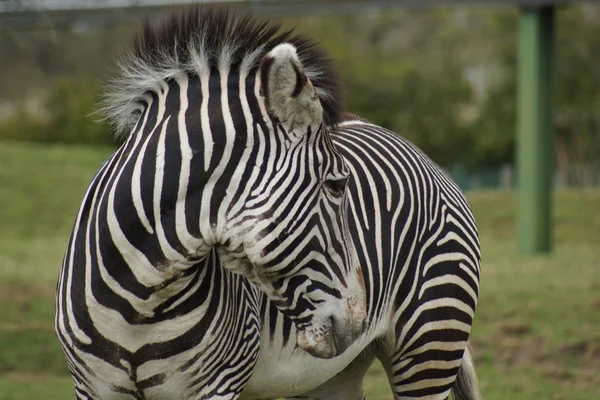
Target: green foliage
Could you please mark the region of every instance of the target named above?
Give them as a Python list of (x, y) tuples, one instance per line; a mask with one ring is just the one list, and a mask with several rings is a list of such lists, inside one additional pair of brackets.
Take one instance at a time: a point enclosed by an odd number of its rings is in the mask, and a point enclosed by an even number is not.
[(473, 92), (465, 78), (461, 58), (450, 55), (460, 47), (461, 28), (459, 23), (453, 22), (453, 12), (439, 11), (424, 14), (404, 13), (379, 14), (367, 16), (346, 16), (330, 20), (314, 19), (304, 22), (299, 29), (307, 30), (332, 53), (334, 59), (338, 60), (346, 88), (346, 110), (400, 134), (418, 146), (440, 164), (450, 165), (460, 158), (468, 139), (463, 116), (465, 108), (472, 102)]
[(92, 114), (97, 108), (98, 94), (100, 90), (100, 86), (85, 80), (69, 79), (63, 78), (58, 81), (55, 88), (45, 97), (41, 112), (48, 117), (37, 117), (30, 112), (21, 109), (0, 126), (0, 139), (20, 140), (42, 142), (57, 142), (66, 143), (115, 145), (116, 141), (110, 133), (110, 128), (105, 124), (98, 121), (99, 117)]
[[(324, 15), (287, 20), (287, 24), (311, 35), (329, 51), (338, 64), (345, 82), (347, 110), (394, 131), (412, 141), (437, 162), (446, 167), (462, 165), (469, 169), (494, 169), (500, 165), (513, 163), (515, 143), (516, 56), (519, 13), (516, 8), (472, 8), (453, 7), (414, 12), (389, 11), (342, 15)], [(9, 119), (0, 122), (0, 139), (71, 143), (116, 144), (106, 125), (96, 121), (97, 98), (101, 88), (96, 77), (103, 77), (119, 42), (131, 36), (132, 27), (122, 26), (99, 31), (75, 31), (14, 33), (0, 37), (0, 58), (8, 61), (0, 67), (1, 97), (17, 93), (47, 93), (39, 114), (21, 109)], [(558, 169), (567, 169), (574, 165), (598, 163), (600, 151), (600, 96), (600, 40), (600, 7), (591, 5), (557, 9), (557, 33), (555, 107), (556, 158)], [(69, 71), (77, 71), (76, 78)]]
[[(494, 167), (514, 162), (515, 137), (516, 59), (518, 25), (518, 9), (496, 9), (492, 11), (473, 8), (454, 8), (427, 12), (396, 12), (340, 18), (332, 17), (322, 24), (316, 18), (309, 26), (309, 31), (330, 49), (340, 64), (346, 79), (348, 110), (399, 133), (419, 146), (436, 161), (443, 165), (462, 164), (471, 169)], [(574, 163), (597, 163), (600, 157), (600, 69), (596, 67), (600, 60), (600, 8), (591, 6), (574, 6), (557, 10), (557, 25), (555, 119), (557, 162), (559, 169)], [(479, 72), (482, 77), (479, 82), (466, 79), (471, 71)]]
[[(600, 62), (600, 43), (596, 38), (600, 37), (600, 9), (589, 7), (570, 7), (565, 9), (558, 9), (556, 22), (555, 87), (554, 105), (555, 115), (554, 125), (556, 142), (556, 161), (558, 169), (564, 169), (574, 164), (591, 164), (599, 162), (600, 145), (600, 70), (596, 67)], [(514, 128), (515, 124), (516, 72), (516, 35), (518, 24), (518, 13), (492, 15), (488, 19), (491, 28), (500, 35), (491, 40), (489, 46), (495, 50), (492, 57), (501, 73), (494, 85), (490, 87), (479, 108), (479, 114), (472, 127), (471, 146), (469, 152), (471, 159), (469, 164), (477, 167), (513, 162), (515, 142)]]
[(516, 84), (514, 79), (507, 79), (505, 83), (491, 88), (479, 107), (478, 116), (469, 128), (468, 155), (462, 163), (469, 167), (477, 168), (498, 166), (507, 163), (512, 163), (515, 151), (515, 104)]
[(63, 79), (59, 83), (57, 88), (49, 97), (47, 102), (51, 118), (48, 131), (50, 139), (67, 143), (80, 143), (84, 144), (97, 143), (111, 143), (110, 136), (106, 125), (96, 122), (92, 114), (96, 107), (99, 86), (88, 81), (80, 82)]
[(595, 162), (600, 164), (600, 70), (598, 66), (600, 62), (600, 8), (593, 12), (584, 13), (582, 9), (573, 9), (559, 14), (558, 21), (556, 60), (556, 104), (555, 125), (557, 161), (559, 167), (570, 164)]

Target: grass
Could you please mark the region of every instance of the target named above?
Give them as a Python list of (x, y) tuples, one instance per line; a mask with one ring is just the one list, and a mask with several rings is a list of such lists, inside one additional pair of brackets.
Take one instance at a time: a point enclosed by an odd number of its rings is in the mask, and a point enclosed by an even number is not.
[[(486, 192), (470, 193), (469, 198), (480, 228), (483, 251), (483, 272), (480, 302), (472, 337), (478, 371), (485, 400), (522, 400), (536, 398), (555, 400), (586, 400), (597, 398), (600, 383), (600, 191), (564, 191), (554, 195), (556, 250), (549, 256), (526, 257), (515, 254), (514, 234), (515, 196), (510, 192)], [(53, 331), (54, 287), (65, 245), (78, 204), (93, 173), (111, 152), (110, 148), (50, 146), (10, 143), (0, 143), (0, 321), (0, 400), (39, 398), (52, 399), (74, 398), (71, 379)], [(386, 375), (379, 365), (374, 365), (364, 385), (371, 400), (390, 399)]]

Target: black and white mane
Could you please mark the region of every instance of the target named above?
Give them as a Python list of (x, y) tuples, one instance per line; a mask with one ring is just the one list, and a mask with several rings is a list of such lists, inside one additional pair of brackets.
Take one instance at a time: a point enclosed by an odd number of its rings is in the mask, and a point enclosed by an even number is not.
[(304, 67), (304, 72), (314, 85), (322, 104), (324, 124), (331, 126), (340, 121), (342, 109), (340, 80), (334, 63), (313, 40), (303, 35), (295, 34), (293, 30), (282, 30), (280, 25), (249, 15), (236, 15), (223, 9), (207, 9), (195, 7), (183, 13), (175, 14), (160, 24), (145, 22), (142, 32), (134, 38), (132, 50), (124, 52), (117, 75), (110, 84), (102, 111), (108, 121), (112, 123), (119, 134), (126, 133), (137, 119), (145, 95), (151, 91), (160, 91), (164, 82), (180, 74), (197, 75), (208, 74), (212, 70), (229, 73), (234, 72), (244, 75), (255, 72), (262, 57), (280, 43), (289, 43), (296, 47), (299, 59)]

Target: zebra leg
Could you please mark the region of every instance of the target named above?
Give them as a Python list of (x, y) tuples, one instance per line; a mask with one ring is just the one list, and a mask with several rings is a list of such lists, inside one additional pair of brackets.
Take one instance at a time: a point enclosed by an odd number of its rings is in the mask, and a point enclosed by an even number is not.
[(481, 400), (481, 395), (479, 389), (478, 381), (474, 365), (472, 358), (470, 346), (467, 345), (459, 371), (454, 385), (452, 389), (452, 392), (456, 400)]
[(366, 396), (363, 390), (363, 380), (368, 370), (375, 358), (374, 352), (368, 348), (359, 355), (343, 370), (331, 379), (313, 390), (302, 395), (284, 399), (287, 400), (366, 400)]
[(378, 356), (386, 370), (390, 384), (395, 400), (413, 399), (444, 400), (448, 398), (456, 376), (458, 372), (460, 361), (451, 361), (449, 366), (447, 361), (440, 357), (435, 359), (423, 352), (422, 354), (415, 354), (405, 357), (398, 354)]
[[(407, 325), (397, 320), (395, 333), (390, 336), (377, 355), (387, 372), (395, 400), (414, 399), (443, 400), (448, 398), (452, 389), (460, 389), (459, 393), (467, 393), (458, 399), (465, 400), (478, 400), (476, 389), (472, 390), (475, 381), (470, 354), (466, 348), (470, 324), (456, 322), (455, 315), (448, 315), (448, 308), (420, 310), (421, 314), (415, 321), (414, 317)], [(456, 383), (457, 375), (461, 380)], [(459, 376), (461, 364), (463, 365)]]
[[(378, 357), (386, 369), (395, 400), (414, 399), (449, 400), (451, 391), (455, 400), (481, 400), (477, 378), (470, 352), (468, 345), (464, 350), (464, 356), (459, 361), (460, 367), (445, 368), (444, 365), (449, 362), (441, 358), (424, 360), (422, 356), (399, 357), (396, 362), (391, 362), (391, 358), (382, 354)], [(453, 383), (449, 383), (448, 377), (454, 379)], [(437, 378), (436, 371), (443, 371)]]

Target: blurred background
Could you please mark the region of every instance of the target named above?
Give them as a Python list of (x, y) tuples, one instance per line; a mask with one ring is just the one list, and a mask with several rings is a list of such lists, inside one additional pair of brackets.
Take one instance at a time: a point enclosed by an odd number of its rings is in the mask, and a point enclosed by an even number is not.
[[(517, 254), (515, 234), (515, 104), (519, 9), (512, 2), (488, 4), (438, 1), (440, 7), (419, 8), (413, 0), (411, 8), (366, 6), (297, 8), (287, 7), (259, 8), (260, 12), (315, 37), (337, 61), (345, 82), (347, 110), (393, 130), (412, 141), (452, 175), (467, 194), (479, 227), (483, 250), (483, 271), (481, 297), (472, 337), (475, 358), (485, 400), (520, 399), (591, 400), (600, 396), (600, 5), (595, 0), (556, 9), (553, 178), (552, 207), (553, 252), (543, 255), (529, 256)], [(159, 1), (138, 1), (137, 7), (121, 8), (125, 1), (0, 0), (0, 245), (0, 399), (73, 399), (72, 381), (53, 330), (54, 289), (63, 253), (79, 202), (93, 173), (120, 144), (95, 114), (103, 85), (110, 78), (121, 50), (128, 45), (144, 16), (157, 15), (178, 6)], [(391, 399), (385, 373), (375, 364), (365, 383), (370, 399)]]

